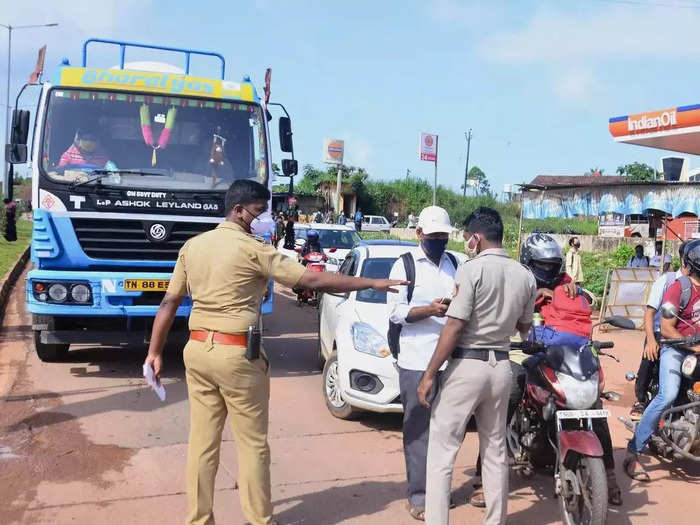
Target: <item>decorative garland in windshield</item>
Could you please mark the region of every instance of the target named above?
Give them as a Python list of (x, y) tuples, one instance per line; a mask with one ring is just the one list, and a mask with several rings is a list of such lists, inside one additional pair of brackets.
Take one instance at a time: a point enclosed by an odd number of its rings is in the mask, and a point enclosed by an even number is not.
[(150, 110), (148, 105), (144, 103), (140, 108), (140, 121), (143, 138), (145, 143), (153, 149), (152, 160), (152, 166), (155, 166), (157, 162), (156, 151), (167, 146), (174, 126), (177, 110), (175, 107), (171, 106), (168, 110), (164, 127), (161, 132), (157, 144), (155, 144), (151, 124)]

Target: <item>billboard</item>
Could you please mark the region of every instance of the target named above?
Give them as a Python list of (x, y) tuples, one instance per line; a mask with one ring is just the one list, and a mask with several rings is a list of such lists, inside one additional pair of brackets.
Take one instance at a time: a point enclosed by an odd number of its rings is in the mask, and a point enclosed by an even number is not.
[(420, 133), (419, 138), (419, 156), (420, 160), (433, 162), (437, 162), (437, 153), (438, 135), (425, 133)]
[(344, 148), (344, 140), (324, 139), (323, 154), (323, 163), (342, 165), (343, 164)]
[(625, 216), (626, 215), (614, 212), (607, 212), (599, 215), (599, 222), (598, 235), (601, 237), (625, 237)]

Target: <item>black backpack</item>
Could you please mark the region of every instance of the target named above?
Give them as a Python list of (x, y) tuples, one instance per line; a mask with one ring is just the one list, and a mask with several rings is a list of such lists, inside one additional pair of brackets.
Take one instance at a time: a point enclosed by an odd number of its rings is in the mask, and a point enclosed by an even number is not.
[[(408, 252), (401, 255), (400, 257), (403, 262), (407, 281), (409, 281), (407, 288), (407, 303), (411, 302), (415, 286), (415, 262), (412, 253)], [(393, 323), (390, 319), (387, 335), (387, 341), (392, 355), (396, 360), (400, 351), (400, 336), (402, 329), (402, 324)], [(455, 256), (449, 252), (445, 252), (448, 258), (456, 269), (459, 264)]]

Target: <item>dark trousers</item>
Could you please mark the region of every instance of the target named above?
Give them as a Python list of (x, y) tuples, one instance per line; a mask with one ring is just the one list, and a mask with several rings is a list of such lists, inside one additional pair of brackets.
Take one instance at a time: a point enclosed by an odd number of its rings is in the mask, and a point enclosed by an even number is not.
[(424, 371), (417, 371), (399, 368), (400, 395), (404, 410), (403, 421), (403, 441), (408, 485), (407, 490), (407, 498), (411, 506), (424, 509), (425, 505), (426, 477), (430, 419), (430, 409), (426, 408), (419, 403), (417, 396), (417, 388)]
[[(646, 396), (647, 390), (651, 381), (655, 374), (658, 374), (658, 366), (659, 360), (652, 362), (643, 356), (640, 363), (635, 382), (635, 396), (639, 402), (645, 405), (649, 401)], [(657, 340), (660, 338), (660, 333), (654, 333)], [(646, 337), (644, 344), (646, 347)]]
[(15, 219), (14, 217), (10, 217), (6, 219), (4, 235), (5, 239), (10, 242), (13, 242), (17, 240), (17, 233)]
[(362, 230), (362, 221), (355, 221), (355, 227), (358, 232)]

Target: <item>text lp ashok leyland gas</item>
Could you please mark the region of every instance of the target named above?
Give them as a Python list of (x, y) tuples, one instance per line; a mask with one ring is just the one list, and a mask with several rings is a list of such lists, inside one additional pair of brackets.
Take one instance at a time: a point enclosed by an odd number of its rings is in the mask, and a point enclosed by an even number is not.
[[(233, 180), (252, 179), (272, 187), (267, 101), (270, 77), (266, 75), (265, 100), (259, 98), (248, 76), (240, 82), (224, 81), (225, 61), (218, 53), (91, 39), (83, 45), (82, 67), (60, 66), (53, 83), (42, 83), (31, 148), (34, 219), (31, 253), (34, 266), (26, 281), (26, 308), (32, 313), (35, 347), (41, 360), (61, 360), (72, 343), (123, 344), (145, 342), (181, 246), (188, 238), (215, 227), (224, 217), (224, 194)], [(161, 62), (124, 63), (125, 50), (133, 47), (180, 53), (186, 58), (184, 71)], [(28, 111), (13, 111), (12, 143), (7, 149), (13, 164), (27, 161)], [(91, 42), (117, 46), (120, 52), (120, 67), (111, 69), (87, 68), (87, 47)], [(220, 79), (189, 76), (191, 55), (205, 55), (220, 60)], [(291, 124), (288, 116), (279, 118), (280, 150), (292, 153)], [(187, 299), (178, 311), (177, 328), (184, 332), (191, 304)], [(286, 158), (281, 165), (286, 176), (297, 172), (296, 160)], [(272, 310), (272, 294), (263, 305), (264, 314)]]

